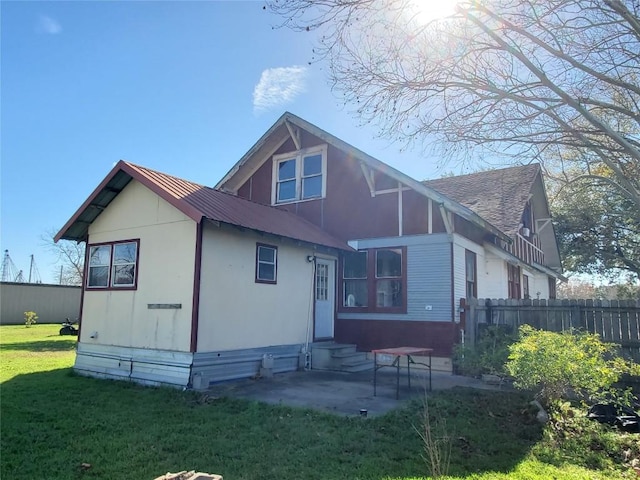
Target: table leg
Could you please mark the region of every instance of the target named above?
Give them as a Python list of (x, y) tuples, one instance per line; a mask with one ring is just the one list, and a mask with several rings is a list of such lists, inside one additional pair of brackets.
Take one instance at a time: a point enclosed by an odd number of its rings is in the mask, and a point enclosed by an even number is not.
[(407, 355), (407, 363), (408, 381), (408, 385), (409, 389), (411, 388), (410, 373), (410, 366), (411, 360), (412, 360), (410, 355)]
[(395, 364), (396, 362), (397, 376), (396, 395), (396, 399), (399, 399), (399, 388), (400, 368), (400, 358), (398, 355), (396, 358)]
[(430, 351), (429, 354), (429, 391), (432, 391), (432, 355)]
[(374, 396), (376, 396), (376, 392), (377, 374), (377, 368), (378, 370), (377, 363), (377, 353), (374, 353), (374, 377), (373, 381), (374, 385)]

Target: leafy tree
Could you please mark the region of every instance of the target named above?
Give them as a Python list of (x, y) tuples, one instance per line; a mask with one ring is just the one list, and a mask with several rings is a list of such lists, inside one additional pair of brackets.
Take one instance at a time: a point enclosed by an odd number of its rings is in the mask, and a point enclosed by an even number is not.
[(637, 365), (626, 362), (615, 354), (615, 344), (601, 342), (598, 335), (582, 332), (565, 331), (561, 333), (537, 330), (528, 325), (522, 325), (520, 329), (520, 340), (509, 347), (510, 353), (506, 366), (507, 370), (515, 379), (514, 385), (519, 388), (535, 390), (543, 403), (549, 405), (564, 398), (569, 394), (582, 394), (588, 397), (596, 397), (600, 395), (607, 395), (611, 392), (612, 386), (623, 374), (632, 372), (638, 374), (640, 369)]
[(328, 60), (331, 83), (363, 122), (379, 125), (381, 134), (408, 144), (418, 142), (426, 148), (435, 139), (446, 159), (463, 159), (471, 151), (491, 155), (511, 155), (518, 162), (540, 161), (549, 172), (576, 171), (578, 176), (559, 176), (566, 181), (579, 181), (602, 188), (626, 200), (617, 206), (640, 210), (640, 60), (640, 3), (636, 0), (459, 0), (450, 16), (424, 22), (422, 13), (439, 3), (416, 0), (277, 0), (268, 2), (270, 9), (283, 18), (281, 25), (303, 31), (319, 31), (317, 58)]
[(565, 268), (574, 272), (603, 275), (615, 280), (622, 273), (628, 273), (631, 277), (630, 281), (640, 279), (640, 211), (629, 198), (610, 188), (608, 184), (587, 182), (575, 182), (562, 190), (553, 200), (552, 208), (559, 245)]

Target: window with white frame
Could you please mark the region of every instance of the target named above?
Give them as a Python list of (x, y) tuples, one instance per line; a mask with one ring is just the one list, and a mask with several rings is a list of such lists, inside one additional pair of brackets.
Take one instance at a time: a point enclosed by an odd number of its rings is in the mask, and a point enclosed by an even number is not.
[(291, 153), (274, 156), (273, 185), (272, 204), (278, 204), (325, 197), (326, 183), (326, 158), (327, 146), (323, 146), (306, 149)]
[(87, 288), (96, 289), (128, 289), (136, 288), (137, 284), (137, 268), (139, 240), (131, 241), (108, 243), (89, 246), (89, 258), (87, 270)]
[(258, 283), (270, 283), (275, 284), (277, 281), (277, 247), (270, 245), (262, 244), (258, 243), (256, 246), (256, 268), (255, 281)]

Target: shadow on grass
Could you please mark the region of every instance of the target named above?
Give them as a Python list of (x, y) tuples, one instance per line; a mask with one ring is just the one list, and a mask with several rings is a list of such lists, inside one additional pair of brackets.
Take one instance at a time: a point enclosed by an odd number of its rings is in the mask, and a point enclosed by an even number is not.
[(77, 341), (74, 337), (66, 339), (50, 340), (42, 340), (25, 342), (7, 343), (2, 344), (0, 348), (4, 351), (6, 350), (39, 352), (54, 351), (70, 351), (75, 349)]
[[(166, 388), (141, 387), (127, 382), (100, 380), (76, 376), (69, 368), (17, 376), (3, 384), (1, 478), (153, 478), (163, 473), (194, 469), (222, 475), (226, 478), (333, 479), (353, 478), (366, 479), (423, 477), (431, 473), (423, 458), (423, 447), (416, 431), (421, 419), (420, 401), (377, 418), (344, 417), (305, 409), (291, 408), (228, 398), (213, 398), (203, 394)], [(530, 417), (525, 398), (509, 392), (486, 392), (467, 389), (454, 389), (429, 396), (430, 413), (444, 418), (453, 442), (450, 475), (464, 475), (489, 471), (508, 472), (521, 462), (541, 436), (541, 429)], [(89, 471), (81, 473), (81, 463), (92, 464)], [(67, 416), (66, 408), (75, 413)]]

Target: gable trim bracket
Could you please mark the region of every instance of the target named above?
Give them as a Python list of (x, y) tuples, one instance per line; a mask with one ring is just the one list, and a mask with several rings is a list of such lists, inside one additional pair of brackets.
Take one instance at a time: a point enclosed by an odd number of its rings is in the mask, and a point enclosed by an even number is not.
[(536, 231), (541, 232), (544, 228), (548, 226), (551, 221), (551, 218), (544, 218), (540, 219), (536, 219)]
[(447, 211), (442, 203), (441, 203), (437, 205), (439, 206), (439, 208), (445, 227), (447, 234), (452, 234), (454, 231), (453, 223), (449, 212)]
[(291, 124), (292, 123), (288, 120), (284, 120), (286, 121), (284, 122), (297, 150), (301, 150), (301, 148), (300, 129), (297, 127)]
[(375, 187), (374, 170), (364, 163), (365, 162), (360, 161), (359, 163), (365, 179), (369, 188), (370, 194), (373, 199), (376, 195)]

